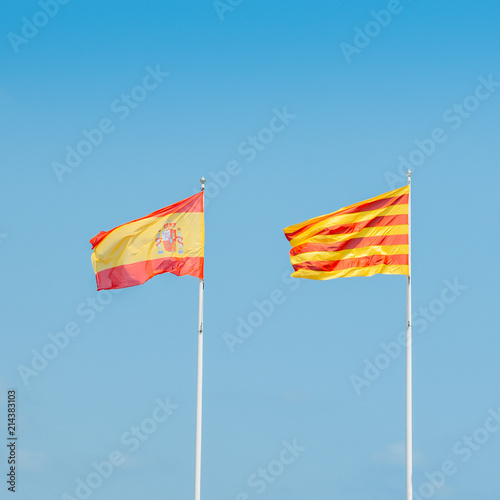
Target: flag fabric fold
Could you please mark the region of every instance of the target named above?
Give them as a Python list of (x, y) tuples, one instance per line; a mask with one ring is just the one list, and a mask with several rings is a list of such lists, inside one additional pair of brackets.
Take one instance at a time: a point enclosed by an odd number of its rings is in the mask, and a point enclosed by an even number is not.
[(408, 215), (409, 185), (343, 208), (333, 213), (311, 219), (285, 228), (284, 232), (292, 247), (290, 253), (291, 263), (294, 268), (293, 277), (320, 280), (324, 280), (342, 277), (369, 276), (376, 274), (397, 274), (408, 275)]
[(125, 288), (142, 284), (154, 276), (163, 273), (171, 273), (178, 276), (189, 275), (203, 279), (204, 259), (204, 220), (203, 191), (195, 195), (140, 218), (100, 233), (90, 240), (93, 251), (91, 258), (96, 278), (97, 290)]

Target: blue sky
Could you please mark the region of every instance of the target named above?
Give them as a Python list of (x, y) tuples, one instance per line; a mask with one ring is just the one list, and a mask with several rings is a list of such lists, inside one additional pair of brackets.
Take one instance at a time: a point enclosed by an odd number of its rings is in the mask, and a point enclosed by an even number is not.
[[(0, 83), (2, 183), (1, 188), (0, 252), (3, 314), (3, 348), (0, 355), (1, 416), (7, 421), (7, 390), (17, 390), (16, 492), (19, 500), (185, 498), (193, 496), (196, 362), (197, 279), (165, 275), (118, 293), (96, 292), (88, 241), (94, 235), (187, 197), (199, 190), (199, 177), (207, 177), (204, 395), (202, 498), (209, 500), (340, 498), (344, 500), (395, 500), (405, 497), (405, 360), (398, 336), (405, 326), (405, 279), (401, 275), (316, 281), (290, 279), (289, 247), (282, 228), (403, 186), (400, 164), (413, 162), (414, 456), (415, 498), (493, 500), (500, 494), (495, 468), (500, 458), (499, 342), (494, 318), (499, 274), (494, 255), (499, 244), (497, 196), (500, 125), (499, 10), (494, 2), (372, 1), (264, 2), (244, 1), (56, 2), (6, 2), (0, 21), (2, 72)], [(8, 473), (8, 449), (3, 448), (0, 470)]]

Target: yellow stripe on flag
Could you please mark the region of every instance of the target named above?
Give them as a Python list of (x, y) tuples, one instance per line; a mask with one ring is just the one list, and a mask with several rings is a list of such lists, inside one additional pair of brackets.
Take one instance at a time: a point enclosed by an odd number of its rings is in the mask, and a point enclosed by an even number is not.
[(145, 219), (129, 223), (116, 229), (109, 234), (104, 241), (97, 246), (96, 251), (92, 255), (93, 268), (96, 273), (103, 270), (121, 265), (133, 264), (138, 262), (160, 258), (165, 252), (159, 253), (163, 247), (157, 245), (157, 238), (167, 220), (175, 223), (177, 228), (181, 227), (181, 233), (184, 244), (182, 253), (176, 252), (171, 253), (178, 257), (204, 257), (204, 251), (203, 245), (204, 237), (203, 213), (175, 213), (164, 217)]
[(368, 277), (377, 274), (408, 275), (408, 265), (377, 265), (379, 266), (362, 267), (340, 270), (341, 271), (325, 272), (305, 270), (296, 271), (290, 275), (293, 277), (320, 280), (325, 280), (344, 277)]
[(372, 246), (360, 248), (345, 250), (334, 252), (312, 252), (302, 253), (291, 257), (291, 261), (292, 265), (311, 261), (334, 261), (346, 259), (351, 259), (375, 255), (391, 255), (408, 254), (408, 245), (391, 245), (389, 246)]

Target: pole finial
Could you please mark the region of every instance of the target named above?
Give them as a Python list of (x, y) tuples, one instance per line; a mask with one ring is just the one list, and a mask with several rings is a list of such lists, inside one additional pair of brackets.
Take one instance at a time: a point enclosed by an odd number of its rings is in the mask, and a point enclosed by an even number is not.
[(205, 184), (206, 180), (203, 175), (200, 179), (201, 187), (202, 192), (205, 188)]
[(412, 172), (409, 168), (406, 172), (407, 177), (411, 177), (412, 173)]

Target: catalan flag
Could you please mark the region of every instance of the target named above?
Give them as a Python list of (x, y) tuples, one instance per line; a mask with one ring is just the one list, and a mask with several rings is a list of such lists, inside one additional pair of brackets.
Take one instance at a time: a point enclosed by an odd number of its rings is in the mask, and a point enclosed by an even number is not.
[(189, 275), (203, 279), (204, 255), (204, 224), (203, 191), (195, 195), (143, 217), (98, 234), (90, 240), (93, 250), (92, 263), (96, 276), (97, 290), (124, 288), (142, 284), (154, 276), (163, 273), (171, 273), (178, 276)]
[(376, 273), (409, 275), (408, 254), (408, 209), (410, 185), (403, 187), (341, 209), (333, 213), (319, 217), (285, 228), (284, 232), (292, 247), (290, 252), (291, 262), (295, 270), (292, 277), (322, 280), (342, 277), (371, 276)]

